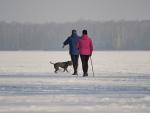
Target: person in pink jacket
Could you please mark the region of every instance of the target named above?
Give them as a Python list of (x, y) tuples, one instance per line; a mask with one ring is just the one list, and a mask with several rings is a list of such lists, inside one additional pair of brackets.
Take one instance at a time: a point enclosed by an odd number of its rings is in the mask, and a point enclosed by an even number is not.
[(88, 76), (88, 62), (89, 58), (92, 54), (93, 48), (93, 44), (91, 38), (88, 37), (88, 35), (87, 30), (83, 30), (82, 33), (82, 35), (77, 44), (77, 48), (79, 49), (79, 52), (82, 64), (83, 73), (83, 77)]

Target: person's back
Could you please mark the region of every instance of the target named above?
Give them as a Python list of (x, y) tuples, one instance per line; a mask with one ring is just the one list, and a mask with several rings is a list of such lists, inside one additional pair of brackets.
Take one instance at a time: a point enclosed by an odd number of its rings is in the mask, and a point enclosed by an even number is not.
[(92, 54), (93, 48), (92, 40), (88, 37), (87, 32), (87, 30), (83, 30), (82, 33), (83, 34), (81, 38), (77, 44), (77, 47), (79, 50), (80, 55), (82, 64), (83, 74), (84, 72), (83, 77), (88, 76), (88, 62), (89, 58)]
[(81, 55), (91, 55), (92, 53), (93, 48), (92, 41), (87, 35), (83, 35), (79, 41), (77, 47), (78, 49), (79, 47), (79, 51)]
[(75, 30), (72, 31), (72, 35), (69, 37), (68, 37), (66, 41), (65, 40), (63, 44), (65, 45), (69, 44), (69, 53), (72, 55), (79, 55), (79, 51), (76, 46), (78, 41), (79, 41), (79, 37), (76, 32)]
[(72, 30), (72, 32), (71, 36), (66, 39), (63, 44), (63, 47), (68, 44), (69, 44), (69, 51), (71, 58), (71, 59), (73, 63), (74, 72), (73, 75), (77, 75), (78, 61), (79, 55), (79, 51), (77, 47), (76, 46), (79, 40), (79, 36), (77, 35), (76, 30)]

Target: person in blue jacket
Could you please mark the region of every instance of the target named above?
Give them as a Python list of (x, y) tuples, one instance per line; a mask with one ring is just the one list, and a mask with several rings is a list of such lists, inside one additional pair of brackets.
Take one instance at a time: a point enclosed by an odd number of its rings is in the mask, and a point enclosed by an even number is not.
[(63, 48), (67, 45), (69, 45), (69, 53), (71, 57), (71, 59), (73, 63), (74, 73), (71, 75), (78, 75), (77, 71), (78, 65), (79, 51), (77, 47), (77, 44), (80, 38), (77, 34), (77, 31), (76, 30), (72, 30), (72, 32), (71, 36), (70, 36), (65, 40), (63, 44)]

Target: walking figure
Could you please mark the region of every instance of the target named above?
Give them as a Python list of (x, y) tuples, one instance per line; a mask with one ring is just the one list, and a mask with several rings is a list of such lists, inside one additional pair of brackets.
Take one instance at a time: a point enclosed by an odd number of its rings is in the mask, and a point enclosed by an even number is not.
[(92, 54), (93, 50), (93, 44), (91, 39), (88, 35), (87, 30), (83, 30), (82, 33), (82, 35), (77, 44), (77, 48), (79, 49), (79, 52), (82, 64), (83, 76), (83, 77), (88, 76), (88, 62), (89, 58)]
[(78, 65), (79, 51), (77, 47), (77, 43), (78, 43), (80, 37), (78, 36), (76, 30), (72, 30), (72, 32), (71, 36), (70, 36), (65, 40), (63, 44), (63, 49), (64, 47), (65, 46), (69, 44), (69, 51), (71, 58), (71, 59), (73, 63), (74, 73), (71, 75), (78, 75), (77, 68), (78, 70)]

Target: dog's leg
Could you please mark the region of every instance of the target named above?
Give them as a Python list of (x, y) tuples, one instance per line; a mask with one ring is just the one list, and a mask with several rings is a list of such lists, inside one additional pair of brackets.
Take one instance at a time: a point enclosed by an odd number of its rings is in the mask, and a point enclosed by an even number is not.
[(59, 67), (55, 65), (54, 64), (55, 72), (56, 74), (59, 69)]
[(66, 70), (68, 73), (67, 67), (65, 67), (64, 69), (64, 73)]
[(60, 69), (56, 68), (58, 69), (55, 69), (55, 73), (58, 73), (56, 72)]
[(68, 73), (67, 67), (66, 70)]
[(54, 72), (57, 73), (57, 72), (56, 68)]

